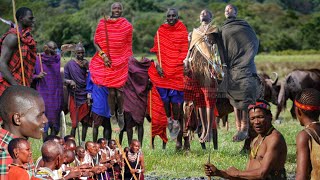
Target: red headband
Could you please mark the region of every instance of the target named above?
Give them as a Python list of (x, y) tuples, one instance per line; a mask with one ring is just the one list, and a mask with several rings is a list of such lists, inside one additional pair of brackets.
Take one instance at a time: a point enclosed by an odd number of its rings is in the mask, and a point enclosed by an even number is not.
[(303, 104), (299, 103), (296, 99), (295, 102), (294, 102), (297, 107), (303, 110), (312, 111), (320, 110), (320, 106), (316, 106)]
[(248, 107), (248, 111), (252, 110), (250, 109), (261, 108), (266, 110), (270, 110), (270, 106), (267, 104), (263, 102), (257, 102), (254, 104), (250, 104)]

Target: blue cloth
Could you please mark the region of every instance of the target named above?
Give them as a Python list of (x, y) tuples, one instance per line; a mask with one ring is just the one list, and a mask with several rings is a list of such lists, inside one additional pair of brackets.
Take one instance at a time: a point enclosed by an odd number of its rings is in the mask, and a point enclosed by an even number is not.
[(87, 86), (86, 88), (89, 93), (91, 93), (91, 96), (93, 101), (91, 111), (99, 115), (99, 116), (103, 116), (107, 118), (109, 118), (111, 117), (110, 113), (110, 109), (108, 103), (108, 91), (107, 87), (103, 86), (99, 86), (95, 84), (91, 81), (91, 77), (90, 73), (88, 73), (87, 82)]
[(183, 91), (174, 90), (170, 89), (157, 87), (157, 90), (163, 102), (168, 103), (166, 102), (177, 103), (183, 103), (184, 101), (183, 95), (184, 95)]

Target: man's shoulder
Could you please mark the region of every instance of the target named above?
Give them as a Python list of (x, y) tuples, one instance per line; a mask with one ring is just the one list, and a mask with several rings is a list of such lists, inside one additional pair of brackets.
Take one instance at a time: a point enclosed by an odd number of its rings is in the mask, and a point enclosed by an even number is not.
[(284, 137), (281, 133), (281, 132), (276, 129), (274, 129), (274, 130), (271, 134), (267, 136), (266, 140), (268, 143), (266, 144), (281, 144), (285, 143), (286, 144), (285, 138)]

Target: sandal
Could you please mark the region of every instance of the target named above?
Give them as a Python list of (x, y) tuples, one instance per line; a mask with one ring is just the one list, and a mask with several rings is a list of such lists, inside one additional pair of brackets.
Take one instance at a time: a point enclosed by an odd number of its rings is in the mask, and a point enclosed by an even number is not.
[(242, 131), (238, 131), (233, 137), (233, 142), (239, 142), (243, 141), (248, 138), (248, 132)]

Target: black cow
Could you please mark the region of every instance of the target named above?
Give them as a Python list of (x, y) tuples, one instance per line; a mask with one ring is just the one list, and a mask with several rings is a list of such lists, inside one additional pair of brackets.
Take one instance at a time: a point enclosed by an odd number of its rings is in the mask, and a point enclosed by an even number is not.
[[(280, 93), (279, 91), (278, 100), (277, 111), (275, 119), (278, 119), (281, 112), (285, 107), (286, 109), (286, 101), (290, 98), (293, 102), (297, 93), (303, 89), (308, 88), (314, 88), (320, 91), (320, 69), (313, 69), (301, 70), (297, 69), (287, 75), (285, 79), (281, 84)], [(291, 109), (291, 114), (294, 119), (296, 119), (295, 111), (294, 106), (294, 102)]]

